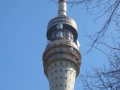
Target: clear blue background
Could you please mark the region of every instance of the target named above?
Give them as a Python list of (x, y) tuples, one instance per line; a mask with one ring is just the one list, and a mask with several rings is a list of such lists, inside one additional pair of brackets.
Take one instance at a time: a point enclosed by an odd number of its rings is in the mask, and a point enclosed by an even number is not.
[[(49, 3), (48, 4), (49, 0), (0, 0), (0, 90), (49, 90), (49, 86), (48, 81), (43, 71), (42, 55), (45, 49), (47, 43), (46, 34), (47, 25), (49, 20), (56, 16), (57, 16), (57, 7), (58, 7), (56, 3)], [(72, 8), (71, 9), (69, 4), (68, 9), (68, 16), (72, 17), (76, 22), (77, 22), (79, 31), (79, 35), (78, 39), (81, 45), (80, 47), (80, 51), (82, 55), (81, 75), (82, 74), (87, 71), (85, 70), (91, 71), (91, 66), (96, 67), (97, 65), (97, 67), (101, 66), (106, 63), (105, 56), (99, 52), (95, 50), (87, 55), (85, 53), (90, 48), (86, 45), (90, 43), (90, 41), (86, 36), (85, 32), (84, 31), (84, 27), (88, 34), (92, 34), (102, 26), (101, 22), (105, 19), (103, 19), (99, 20), (95, 25), (93, 21), (94, 17), (88, 14), (87, 15), (85, 10), (80, 8), (82, 8), (82, 6), (76, 6)], [(77, 80), (76, 78), (75, 90), (83, 90), (81, 82), (79, 82), (79, 75)]]

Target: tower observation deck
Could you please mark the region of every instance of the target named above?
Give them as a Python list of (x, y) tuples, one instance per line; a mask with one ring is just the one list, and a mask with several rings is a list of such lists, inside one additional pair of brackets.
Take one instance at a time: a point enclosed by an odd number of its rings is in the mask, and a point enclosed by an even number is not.
[(48, 78), (50, 90), (74, 90), (74, 88), (75, 80), (78, 75), (80, 70), (81, 56), (80, 52), (79, 51), (79, 47), (80, 45), (78, 41), (77, 42), (78, 32), (77, 25), (75, 21), (71, 18), (67, 16), (66, 4), (66, 0), (59, 0), (58, 3), (58, 16), (50, 20), (47, 27), (47, 32), (46, 34), (48, 41), (46, 48), (43, 54), (43, 60), (44, 72), (47, 78)]

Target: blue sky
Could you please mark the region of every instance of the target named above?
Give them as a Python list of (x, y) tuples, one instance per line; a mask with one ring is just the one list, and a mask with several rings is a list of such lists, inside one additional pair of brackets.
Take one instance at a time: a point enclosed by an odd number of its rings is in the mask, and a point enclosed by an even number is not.
[[(39, 90), (43, 89), (44, 90), (49, 90), (49, 85), (47, 79), (44, 74), (43, 72), (42, 53), (43, 53), (47, 43), (46, 35), (47, 25), (48, 21), (54, 17), (57, 16), (57, 4), (53, 3), (49, 3), (48, 4), (49, 0), (0, 0), (0, 90)], [(78, 25), (79, 35), (78, 39), (81, 45), (80, 47), (80, 51), (82, 55), (82, 59), (81, 72), (79, 72), (83, 74), (86, 70), (91, 71), (91, 66), (96, 67), (101, 66), (106, 63), (105, 56), (99, 52), (95, 50), (87, 55), (85, 54), (89, 47), (86, 45), (90, 43), (90, 40), (85, 36), (84, 27), (88, 34), (91, 34), (99, 28), (100, 28), (102, 24), (101, 25), (102, 20), (94, 24), (94, 20), (93, 22), (94, 17), (89, 15), (90, 14), (86, 14), (85, 10), (82, 10), (80, 6), (77, 6), (70, 9), (70, 4), (68, 7), (68, 16), (72, 17), (77, 23)], [(81, 82), (77, 82), (80, 80), (78, 79), (77, 78), (75, 86), (75, 90), (83, 90)]]

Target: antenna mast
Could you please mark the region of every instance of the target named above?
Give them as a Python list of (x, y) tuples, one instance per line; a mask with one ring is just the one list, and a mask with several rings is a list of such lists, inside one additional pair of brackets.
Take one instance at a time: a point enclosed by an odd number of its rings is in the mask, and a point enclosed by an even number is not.
[(59, 0), (58, 3), (58, 15), (67, 15), (67, 9), (66, 0)]

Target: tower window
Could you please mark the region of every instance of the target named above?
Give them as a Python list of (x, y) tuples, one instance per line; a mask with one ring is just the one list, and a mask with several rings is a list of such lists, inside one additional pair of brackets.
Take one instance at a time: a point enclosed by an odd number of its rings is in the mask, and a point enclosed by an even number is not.
[(52, 76), (52, 71), (51, 74)]
[(65, 86), (66, 88), (66, 83)]
[(57, 56), (57, 54), (54, 54), (54, 58), (58, 57)]
[(57, 76), (55, 79), (57, 80)]
[(63, 53), (61, 53), (60, 52), (59, 57), (63, 57)]
[(55, 67), (57, 64), (58, 63), (55, 63)]
[(53, 82), (53, 78), (51, 81)]
[(57, 70), (55, 70), (55, 73), (57, 73)]
[(57, 85), (56, 86), (57, 88)]
[(60, 62), (60, 65), (62, 65), (62, 62)]
[(62, 86), (62, 84), (59, 85)]
[(60, 72), (62, 72), (62, 69), (60, 69)]
[(64, 78), (67, 80), (67, 77)]
[(62, 76), (59, 78), (62, 79)]

